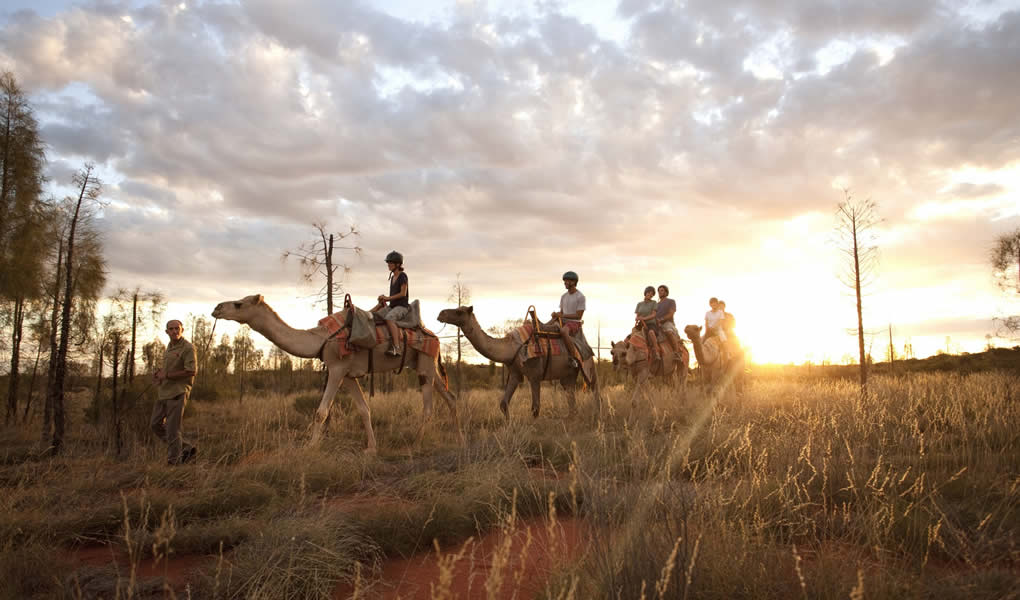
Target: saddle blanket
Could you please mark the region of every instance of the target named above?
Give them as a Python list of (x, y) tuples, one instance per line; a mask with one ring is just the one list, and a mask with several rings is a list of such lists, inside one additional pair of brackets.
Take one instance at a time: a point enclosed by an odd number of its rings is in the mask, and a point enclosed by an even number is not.
[[(355, 352), (358, 348), (350, 344), (348, 340), (351, 330), (345, 327), (345, 311), (340, 311), (318, 321), (319, 326), (325, 327), (330, 335), (337, 339), (340, 357), (345, 357)], [(413, 329), (404, 328), (400, 329), (407, 337), (407, 347), (422, 352), (431, 357), (438, 357), (440, 350), (440, 342), (436, 334), (423, 326)], [(390, 337), (388, 329), (385, 325), (375, 325), (376, 344), (388, 343)], [(402, 347), (402, 341), (398, 344)]]
[[(544, 356), (551, 349), (551, 356), (565, 355), (567, 351), (562, 339), (539, 337), (534, 336), (534, 329), (531, 323), (527, 323), (513, 330), (511, 334), (518, 343), (525, 345), (526, 359)], [(572, 337), (574, 341), (582, 361), (594, 356), (594, 352), (585, 338), (582, 330)]]
[(631, 350), (634, 354), (634, 360), (647, 360), (649, 357), (649, 347), (646, 338), (642, 332), (634, 331), (623, 340), (630, 346)]

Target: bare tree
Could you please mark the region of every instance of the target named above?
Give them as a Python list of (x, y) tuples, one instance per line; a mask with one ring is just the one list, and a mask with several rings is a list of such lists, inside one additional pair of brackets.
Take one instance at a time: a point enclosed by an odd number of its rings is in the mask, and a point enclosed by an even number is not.
[(865, 332), (863, 322), (862, 291), (873, 281), (877, 267), (878, 251), (876, 240), (876, 229), (881, 220), (877, 214), (877, 204), (870, 199), (860, 200), (854, 199), (849, 190), (844, 190), (844, 201), (838, 205), (836, 230), (838, 247), (844, 255), (844, 267), (840, 275), (840, 281), (854, 290), (856, 301), (857, 333), (860, 371), (860, 382), (862, 389), (867, 385), (868, 355), (865, 348)]
[(301, 268), (301, 276), (306, 282), (313, 283), (321, 276), (324, 282), (315, 295), (317, 302), (325, 302), (327, 314), (334, 314), (334, 294), (342, 294), (343, 277), (350, 271), (349, 265), (337, 263), (334, 257), (334, 250), (349, 250), (360, 256), (362, 249), (356, 245), (340, 245), (350, 238), (357, 238), (360, 234), (352, 225), (347, 232), (337, 233), (328, 232), (326, 223), (312, 223), (317, 235), (312, 241), (301, 245), (298, 249), (285, 251), (281, 258), (285, 261), (289, 258), (297, 259)]
[[(464, 306), (471, 301), (471, 292), (461, 279), (461, 273), (457, 273), (456, 280), (451, 287), (451, 291), (448, 297), (448, 302), (455, 302), (458, 307)], [(456, 393), (459, 397), (461, 393), (462, 383), (463, 378), (462, 371), (462, 330), (457, 326), (456, 347)]]
[[(1006, 294), (1014, 294), (1020, 295), (1020, 227), (1014, 231), (1000, 235), (996, 240), (990, 255), (990, 259), (997, 285)], [(1000, 324), (1000, 332), (1009, 335), (1020, 333), (1020, 314), (995, 318)]]
[(48, 397), (53, 409), (53, 432), (51, 446), (51, 453), (58, 453), (62, 447), (65, 427), (64, 401), (64, 390), (67, 371), (67, 361), (71, 332), (72, 307), (75, 298), (76, 266), (75, 245), (79, 222), (83, 215), (83, 205), (88, 211), (88, 205), (98, 201), (101, 189), (101, 183), (94, 173), (95, 168), (92, 163), (86, 163), (81, 170), (76, 173), (73, 181), (79, 190), (77, 200), (73, 200), (73, 208), (69, 222), (64, 263), (64, 289), (61, 299), (60, 335), (55, 360), (54, 378)]

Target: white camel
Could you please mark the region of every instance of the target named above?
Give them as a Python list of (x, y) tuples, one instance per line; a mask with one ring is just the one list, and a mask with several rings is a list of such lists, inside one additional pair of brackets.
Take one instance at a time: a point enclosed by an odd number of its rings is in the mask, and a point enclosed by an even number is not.
[(403, 365), (417, 370), (423, 398), (423, 418), (418, 431), (419, 440), (432, 414), (432, 389), (436, 389), (446, 402), (459, 429), (455, 398), (446, 388), (440, 375), (442, 368), (438, 359), (409, 347), (405, 348), (403, 358), (390, 356), (385, 353), (386, 344), (380, 344), (371, 350), (360, 349), (342, 358), (338, 350), (339, 339), (330, 337), (327, 329), (322, 326), (304, 330), (294, 329), (285, 323), (260, 295), (252, 295), (239, 300), (223, 302), (217, 305), (211, 314), (214, 318), (232, 320), (249, 326), (286, 352), (300, 358), (318, 358), (325, 363), (328, 371), (327, 383), (313, 425), (312, 442), (316, 444), (322, 432), (322, 426), (328, 417), (336, 393), (341, 386), (350, 393), (362, 417), (367, 437), (366, 453), (376, 453), (376, 441), (371, 421), (371, 413), (357, 378), (369, 373), (369, 356), (371, 352), (374, 372), (396, 371)]

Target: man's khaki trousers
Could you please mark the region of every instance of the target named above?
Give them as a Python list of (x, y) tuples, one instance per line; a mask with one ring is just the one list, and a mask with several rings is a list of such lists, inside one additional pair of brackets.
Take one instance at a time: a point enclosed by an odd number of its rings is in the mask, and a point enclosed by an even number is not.
[(172, 398), (156, 400), (150, 421), (150, 426), (154, 434), (161, 440), (167, 444), (167, 464), (177, 464), (181, 462), (182, 454), (185, 450), (190, 450), (191, 444), (183, 440), (181, 429), (181, 423), (185, 407), (187, 403), (187, 393), (182, 393)]

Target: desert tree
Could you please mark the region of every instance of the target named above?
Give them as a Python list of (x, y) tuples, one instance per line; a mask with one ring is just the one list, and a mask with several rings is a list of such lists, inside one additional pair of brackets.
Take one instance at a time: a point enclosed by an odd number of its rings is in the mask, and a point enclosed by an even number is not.
[(839, 276), (841, 281), (854, 291), (856, 302), (856, 316), (857, 326), (854, 331), (857, 335), (860, 371), (860, 384), (863, 390), (867, 383), (868, 365), (869, 361), (865, 346), (865, 336), (862, 299), (863, 293), (876, 276), (878, 256), (877, 235), (877, 226), (881, 222), (877, 212), (877, 204), (870, 199), (860, 200), (853, 197), (849, 190), (844, 190), (844, 201), (838, 205), (836, 215), (836, 244), (843, 256), (843, 263)]
[(105, 261), (102, 257), (101, 243), (94, 229), (86, 227), (92, 209), (99, 202), (101, 183), (95, 173), (95, 165), (87, 162), (72, 178), (78, 195), (67, 199), (68, 210), (67, 233), (63, 240), (63, 289), (59, 298), (60, 311), (59, 334), (54, 362), (53, 379), (47, 394), (48, 402), (52, 408), (53, 426), (50, 448), (52, 453), (58, 453), (62, 447), (65, 429), (64, 393), (68, 367), (68, 353), (71, 343), (73, 317), (80, 320), (91, 314), (80, 301), (76, 307), (76, 300), (88, 300), (89, 296), (82, 293), (83, 271), (99, 274), (105, 284)]
[(158, 326), (161, 318), (166, 309), (167, 305), (165, 298), (161, 292), (152, 290), (143, 290), (137, 286), (132, 289), (120, 288), (112, 300), (127, 313), (126, 306), (130, 304), (130, 317), (129, 321), (130, 343), (128, 355), (125, 363), (128, 384), (134, 380), (136, 363), (136, 343), (140, 318), (144, 319), (143, 326)]
[[(507, 319), (501, 324), (497, 324), (489, 327), (487, 331), (490, 335), (497, 338), (501, 338), (512, 333), (516, 329), (524, 325), (524, 318), (517, 318), (515, 319)], [(495, 361), (489, 359), (489, 372), (490, 376), (495, 376)], [(503, 369), (503, 377), (505, 380), (506, 372), (506, 367), (504, 364)]]
[(301, 245), (296, 249), (283, 252), (281, 259), (285, 261), (289, 259), (296, 259), (300, 266), (301, 277), (305, 282), (321, 285), (314, 295), (317, 303), (325, 302), (327, 314), (333, 314), (335, 305), (334, 297), (343, 293), (343, 278), (350, 270), (350, 266), (344, 263), (338, 263), (334, 251), (339, 250), (350, 251), (359, 256), (362, 249), (354, 242), (360, 234), (353, 225), (345, 232), (329, 232), (327, 224), (320, 222), (312, 225), (315, 230), (315, 235), (312, 240)]
[[(1020, 227), (1015, 230), (998, 236), (990, 253), (990, 260), (996, 282), (999, 288), (1006, 294), (1015, 300), (1020, 298)], [(1000, 323), (1000, 332), (1010, 336), (1020, 333), (1020, 314), (999, 317), (995, 319)]]
[(151, 374), (157, 371), (162, 363), (166, 346), (158, 336), (142, 346), (142, 358), (146, 374)]
[(224, 333), (221, 338), (220, 343), (211, 350), (210, 358), (208, 362), (208, 371), (211, 376), (225, 376), (233, 359), (233, 348), (230, 336)]
[[(455, 282), (452, 284), (450, 293), (447, 300), (450, 302), (455, 302), (458, 307), (464, 306), (471, 301), (471, 291), (464, 283), (461, 278), (461, 273), (457, 273)], [(462, 368), (462, 341), (463, 335), (459, 326), (457, 330), (455, 345), (456, 351), (456, 394), (460, 397), (463, 379)]]
[(0, 299), (9, 311), (10, 325), (10, 373), (8, 381), (6, 423), (16, 420), (20, 377), (20, 360), (25, 320), (32, 303), (42, 297), (41, 281), (49, 226), (49, 206), (42, 198), (45, 153), (32, 108), (12, 73), (8, 71), (0, 74)]
[(250, 328), (244, 324), (233, 337), (232, 351), (233, 357), (233, 370), (238, 386), (238, 403), (243, 402), (245, 391), (247, 373), (257, 369), (261, 359), (256, 350), (250, 332)]

